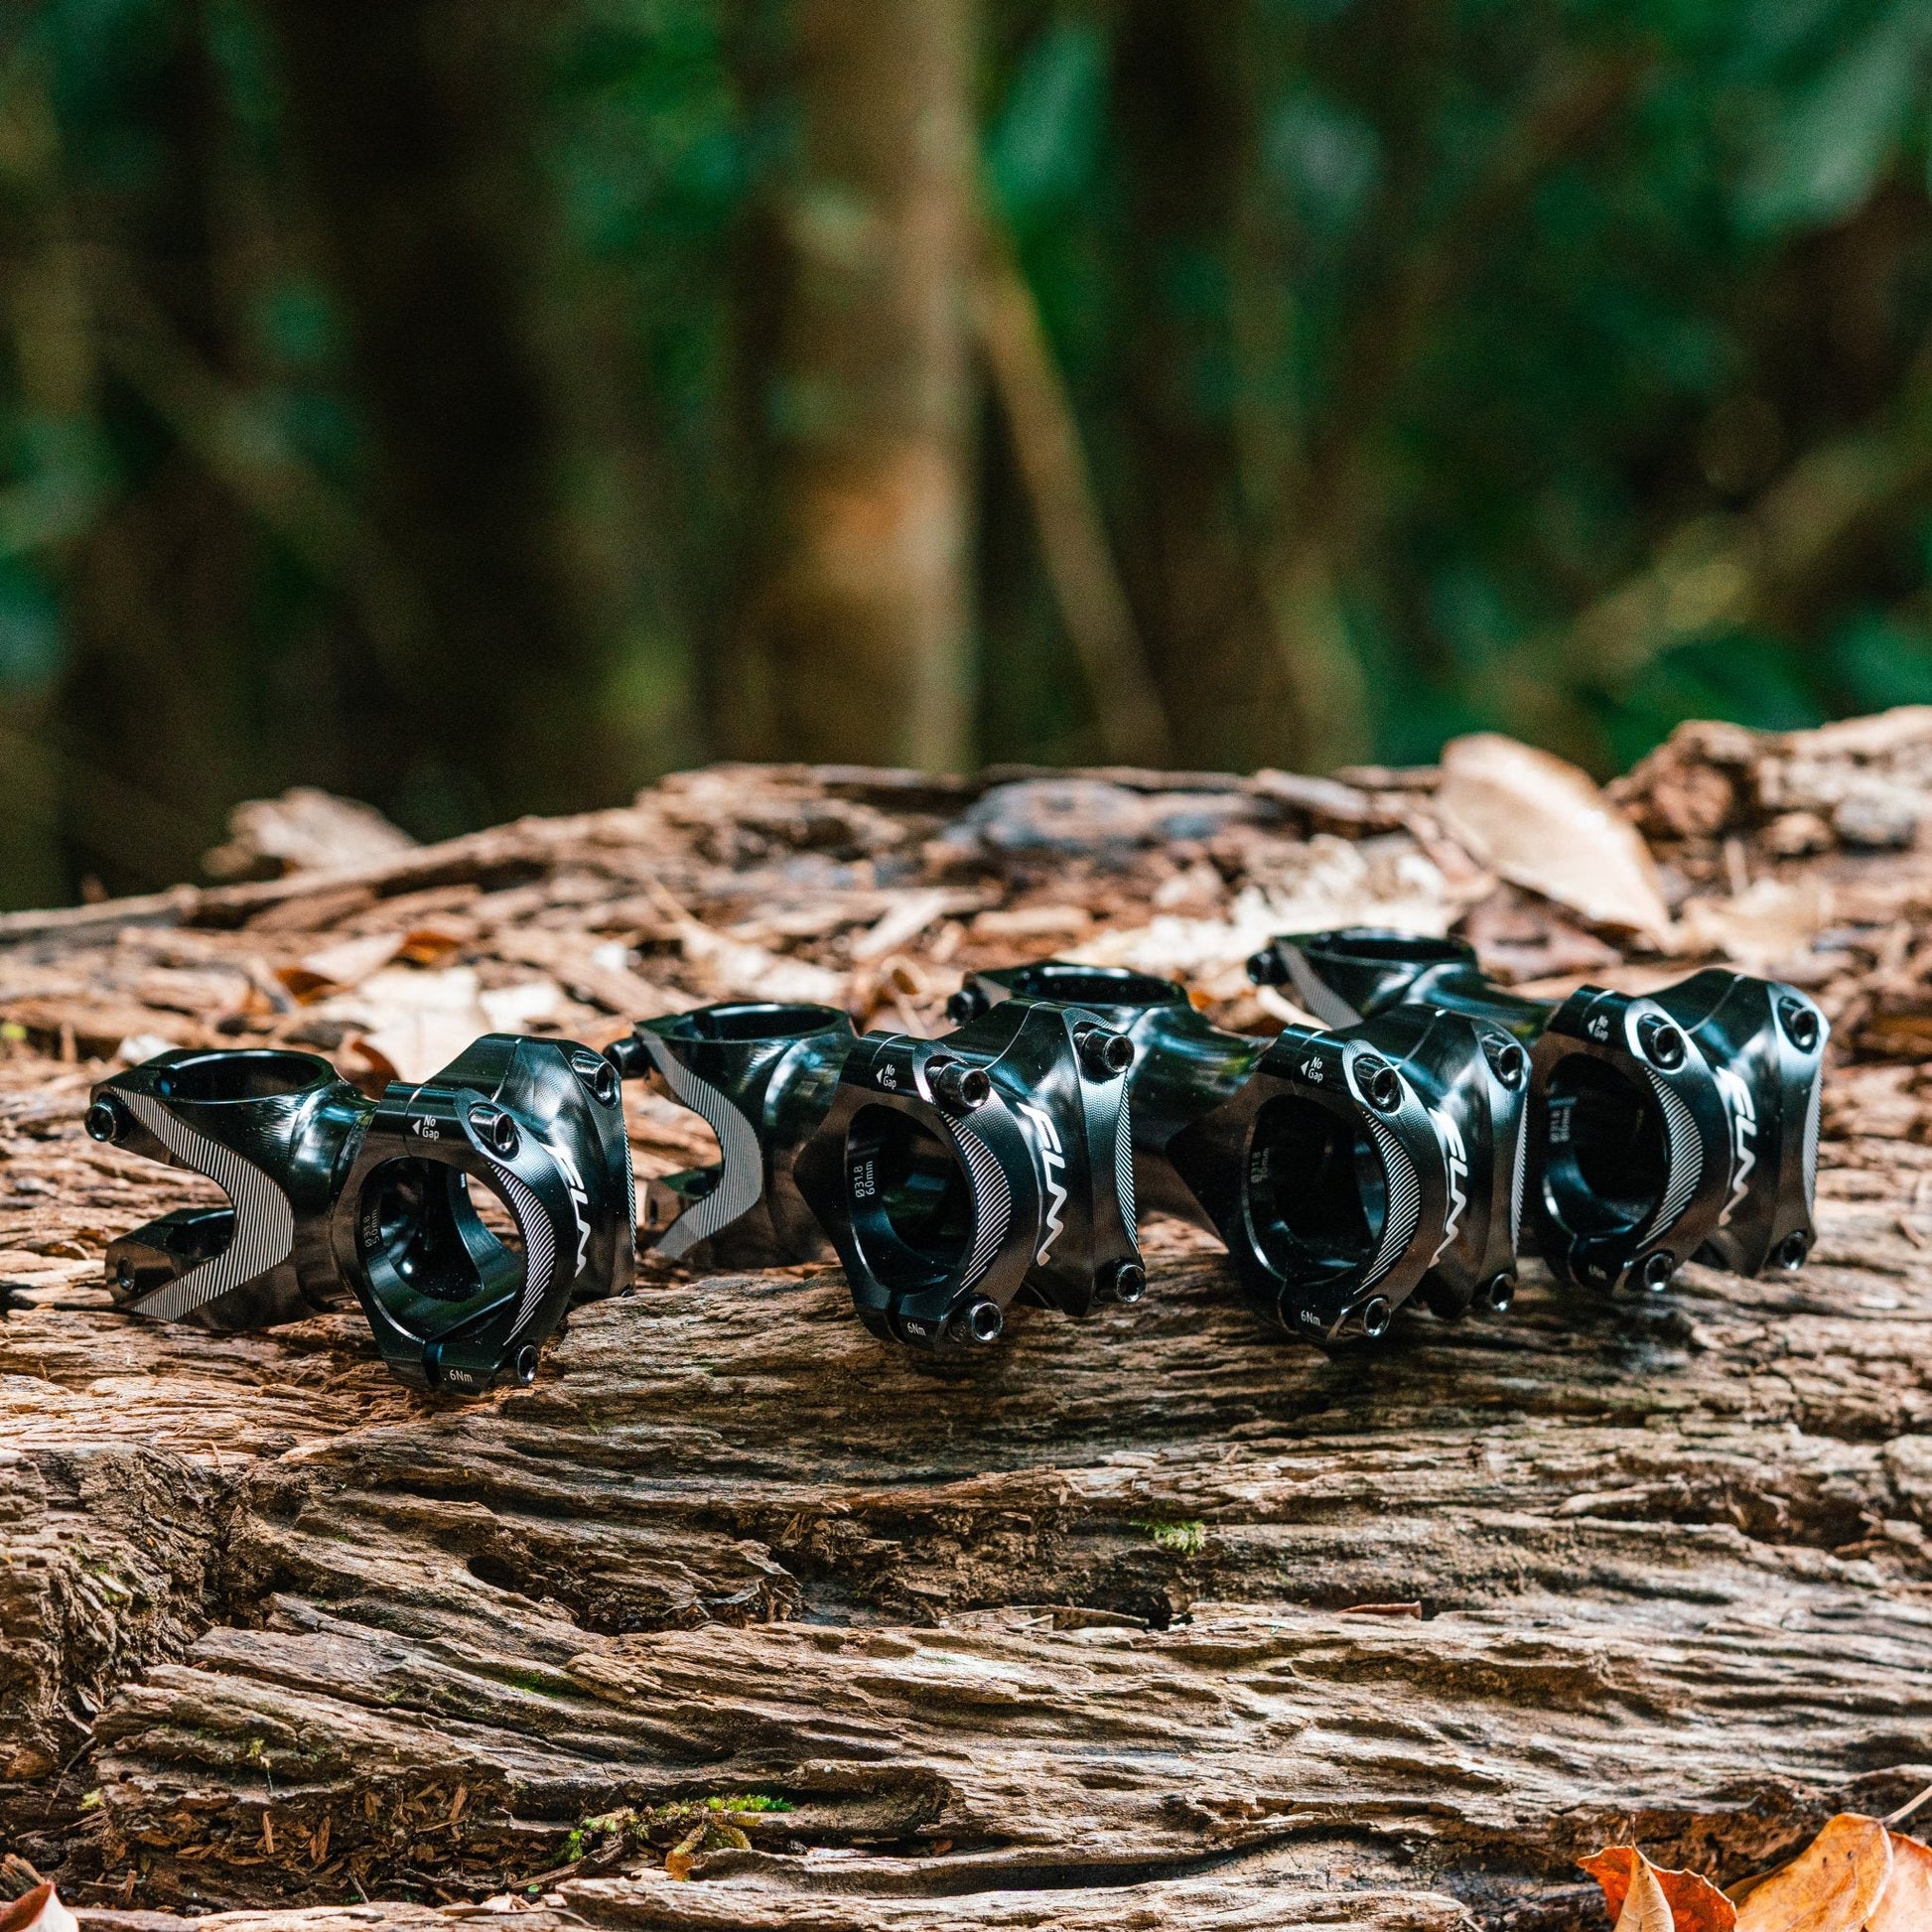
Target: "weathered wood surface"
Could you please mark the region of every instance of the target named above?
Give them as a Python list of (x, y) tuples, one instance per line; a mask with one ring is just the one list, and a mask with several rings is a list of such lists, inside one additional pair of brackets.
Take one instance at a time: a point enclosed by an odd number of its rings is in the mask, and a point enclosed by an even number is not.
[[(1923, 795), (1932, 720), (1783, 742), (1691, 733), (1629, 786), (1692, 932), (1730, 932), (1815, 988), (1838, 1022), (1818, 1252), (1800, 1276), (1754, 1284), (1693, 1267), (1667, 1299), (1609, 1305), (1531, 1282), (1507, 1322), (1449, 1326), (1407, 1312), (1385, 1345), (1326, 1357), (1262, 1332), (1202, 1240), (1158, 1230), (1149, 1300), (1078, 1323), (1036, 1313), (967, 1371), (926, 1373), (859, 1330), (833, 1270), (706, 1278), (648, 1269), (638, 1294), (574, 1315), (534, 1388), (464, 1406), (415, 1398), (388, 1380), (350, 1316), (235, 1339), (121, 1320), (95, 1286), (105, 1238), (182, 1196), (183, 1180), (80, 1138), (88, 1057), (133, 1041), (307, 1038), (372, 1079), (401, 1037), (388, 994), (312, 985), (316, 953), (357, 934), (407, 939), (405, 976), (474, 968), (483, 993), (552, 985), (547, 1024), (600, 1040), (627, 1014), (803, 983), (892, 1025), (929, 1025), (965, 963), (1077, 947), (1183, 965), (1215, 1013), (1262, 1025), (1236, 965), (1256, 924), (1436, 900), (1520, 973), (1617, 972), (1601, 938), (1486, 879), (1431, 818), (1429, 774), (1362, 773), (1357, 784), (1166, 778), (1039, 794), (825, 771), (699, 774), (594, 818), (510, 827), (342, 879), (303, 877), (10, 923), (0, 976), (11, 1040), (0, 1074), (0, 1267), (15, 1285), (0, 1335), (0, 1841), (108, 1922), (161, 1932), (182, 1912), (242, 1907), (233, 1928), (442, 1927), (509, 1912), (531, 1927), (1541, 1927), (1597, 1922), (1574, 1856), (1634, 1830), (1654, 1856), (1734, 1876), (1772, 1861), (1836, 1808), (1887, 1809), (1932, 1780), (1932, 1124), (1904, 1052), (1931, 1024), (1932, 852), (1853, 850), (1833, 821)], [(700, 1145), (686, 1115), (632, 1098), (639, 1168), (679, 1165)], [(676, 1854), (706, 1799), (785, 1800)]]

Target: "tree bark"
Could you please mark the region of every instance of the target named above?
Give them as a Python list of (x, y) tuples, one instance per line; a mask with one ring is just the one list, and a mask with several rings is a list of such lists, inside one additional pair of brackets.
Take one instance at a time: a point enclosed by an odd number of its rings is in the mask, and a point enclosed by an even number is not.
[(748, 647), (768, 692), (768, 752), (781, 757), (893, 762), (924, 768), (959, 768), (970, 760), (971, 630), (969, 467), (973, 15), (971, 0), (896, 0), (864, 9), (833, 0), (803, 0), (797, 15), (802, 146), (782, 210), (783, 288), (773, 366), (762, 376), (761, 417), (774, 473), (758, 583), (747, 612)]

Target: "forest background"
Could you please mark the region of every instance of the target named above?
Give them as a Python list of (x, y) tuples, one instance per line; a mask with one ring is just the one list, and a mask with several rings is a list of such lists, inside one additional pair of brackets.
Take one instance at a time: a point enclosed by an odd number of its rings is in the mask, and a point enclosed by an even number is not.
[(0, 0), (0, 904), (23, 905), (192, 879), (233, 801), (308, 782), (371, 801), (417, 837), (619, 800), (662, 770), (725, 756), (913, 763), (1141, 761), (1210, 769), (1427, 760), (1449, 734), (1494, 725), (1611, 771), (1693, 714), (1781, 728), (1932, 695), (1932, 7), (1915, 0)]

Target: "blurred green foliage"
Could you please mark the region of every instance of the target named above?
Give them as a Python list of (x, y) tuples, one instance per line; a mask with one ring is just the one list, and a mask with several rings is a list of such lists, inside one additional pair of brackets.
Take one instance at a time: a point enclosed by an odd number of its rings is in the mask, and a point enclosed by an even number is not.
[[(1241, 763), (1290, 755), (1267, 653), (1251, 641), (1196, 671), (1194, 637), (1238, 632), (1247, 589), (1317, 532), (1348, 651), (1364, 669), (1361, 752), (1403, 763), (1484, 725), (1533, 732), (1608, 770), (1695, 715), (1780, 728), (1932, 696), (1932, 11), (1920, 0), (987, 0), (978, 109), (984, 194), (1011, 233), (1066, 385), (1136, 617), (1187, 760)], [(185, 870), (231, 799), (311, 780), (365, 794), (420, 833), (446, 832), (527, 800), (455, 753), (411, 750), (422, 693), (383, 652), (356, 531), (378, 511), (383, 437), (291, 131), (297, 82), (268, 0), (40, 0), (0, 8), (0, 230), (9, 334), (0, 363), (0, 795), (10, 901), (69, 891), (82, 873), (137, 887)], [(532, 322), (527, 340), (574, 372), (590, 326), (623, 417), (599, 412), (559, 461), (586, 545), (620, 553), (637, 588), (584, 703), (633, 714), (628, 750), (578, 767), (569, 717), (530, 738), (535, 799), (591, 802), (731, 742), (720, 649), (752, 523), (765, 261), (760, 236), (796, 145), (784, 8), (773, 0), (576, 0), (526, 13), (528, 113), (501, 130), (531, 174), (529, 258), (568, 329)], [(979, 750), (986, 759), (1094, 759), (1094, 709), (1057, 616), (1000, 411), (989, 399), (978, 443)], [(1690, 534), (1722, 546), (1758, 592), (1685, 603), (1606, 656), (1572, 647), (1580, 620), (1678, 553)], [(1843, 448), (1855, 501), (1813, 549), (1758, 513), (1809, 461)], [(597, 425), (637, 453), (647, 541), (609, 521)], [(115, 722), (109, 694), (174, 652), (182, 688)], [(160, 587), (186, 590), (166, 631), (125, 619)], [(1243, 564), (1175, 560), (1191, 526), (1221, 539)], [(172, 357), (141, 353), (143, 303), (168, 315)], [(461, 39), (452, 8), (417, 10)]]

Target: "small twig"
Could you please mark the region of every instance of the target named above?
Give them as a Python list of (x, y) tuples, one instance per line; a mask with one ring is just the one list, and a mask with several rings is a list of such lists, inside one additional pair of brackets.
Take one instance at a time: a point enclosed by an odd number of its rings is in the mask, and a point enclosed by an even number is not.
[(93, 1746), (95, 1740), (90, 1730), (88, 1735), (61, 1766), (43, 1811), (43, 1822), (51, 1817), (54, 1805), (58, 1800), (73, 1767)]
[(588, 1863), (589, 1854), (566, 1863), (532, 1875), (517, 1881), (514, 1889), (526, 1890), (535, 1887), (539, 1887), (575, 1874)]
[(1932, 1786), (1928, 1786), (1905, 1804), (1881, 1821), (1887, 1829), (1892, 1829), (1909, 1818), (1932, 1799)]

